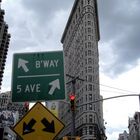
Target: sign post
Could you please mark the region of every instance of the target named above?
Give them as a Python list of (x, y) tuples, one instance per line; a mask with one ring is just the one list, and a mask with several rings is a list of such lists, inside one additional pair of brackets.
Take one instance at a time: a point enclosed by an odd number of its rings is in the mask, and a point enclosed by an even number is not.
[(56, 51), (52, 52), (48, 52), (30, 53), (20, 53), (14, 54), (13, 63), (12, 84), (12, 101), (14, 102), (35, 101), (39, 101), (48, 100), (46, 101), (53, 100), (60, 100), (65, 99), (65, 92), (64, 69), (63, 52), (61, 51)]

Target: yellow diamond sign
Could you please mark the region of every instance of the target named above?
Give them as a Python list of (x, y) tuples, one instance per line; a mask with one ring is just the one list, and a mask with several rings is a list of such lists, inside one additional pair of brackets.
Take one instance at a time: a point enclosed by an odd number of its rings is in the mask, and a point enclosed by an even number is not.
[(51, 140), (55, 139), (56, 136), (61, 132), (64, 127), (64, 124), (54, 115), (44, 106), (39, 102), (37, 102), (23, 118), (15, 125), (13, 129), (22, 139), (27, 140), (32, 140), (30, 139), (37, 140), (45, 140), (43, 139)]

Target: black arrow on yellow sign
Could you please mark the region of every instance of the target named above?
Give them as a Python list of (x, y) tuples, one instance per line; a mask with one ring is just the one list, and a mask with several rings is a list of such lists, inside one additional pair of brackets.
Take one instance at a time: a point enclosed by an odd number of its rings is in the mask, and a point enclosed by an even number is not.
[(44, 118), (41, 120), (42, 124), (46, 127), (42, 130), (44, 131), (52, 133), (55, 133), (54, 121), (51, 122), (51, 123), (45, 118)]
[(37, 121), (33, 119), (32, 118), (28, 124), (27, 125), (24, 121), (23, 126), (23, 135), (24, 135), (34, 132), (36, 130), (32, 129), (32, 128), (36, 122)]

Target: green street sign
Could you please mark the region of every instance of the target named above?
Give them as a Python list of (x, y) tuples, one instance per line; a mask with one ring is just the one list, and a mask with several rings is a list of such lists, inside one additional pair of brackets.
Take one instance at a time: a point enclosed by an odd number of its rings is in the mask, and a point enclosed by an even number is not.
[(11, 88), (12, 94), (12, 101), (15, 102), (36, 101), (57, 100), (61, 100), (65, 99), (65, 86), (64, 69), (63, 52), (61, 51), (55, 51), (53, 52), (46, 52), (26, 53), (18, 53), (14, 54), (13, 59), (13, 63), (12, 84), (12, 90)]

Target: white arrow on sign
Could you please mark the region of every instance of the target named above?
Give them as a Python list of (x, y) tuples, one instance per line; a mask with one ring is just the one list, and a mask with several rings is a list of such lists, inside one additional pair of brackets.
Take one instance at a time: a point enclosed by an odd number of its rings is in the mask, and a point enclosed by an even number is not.
[(48, 94), (52, 95), (57, 87), (57, 89), (60, 89), (60, 84), (59, 79), (57, 79), (48, 84), (52, 86), (50, 89), (49, 93)]
[(26, 65), (26, 64), (29, 62), (23, 59), (19, 58), (18, 61), (18, 68), (22, 67), (22, 69), (26, 72), (30, 71), (29, 70)]

